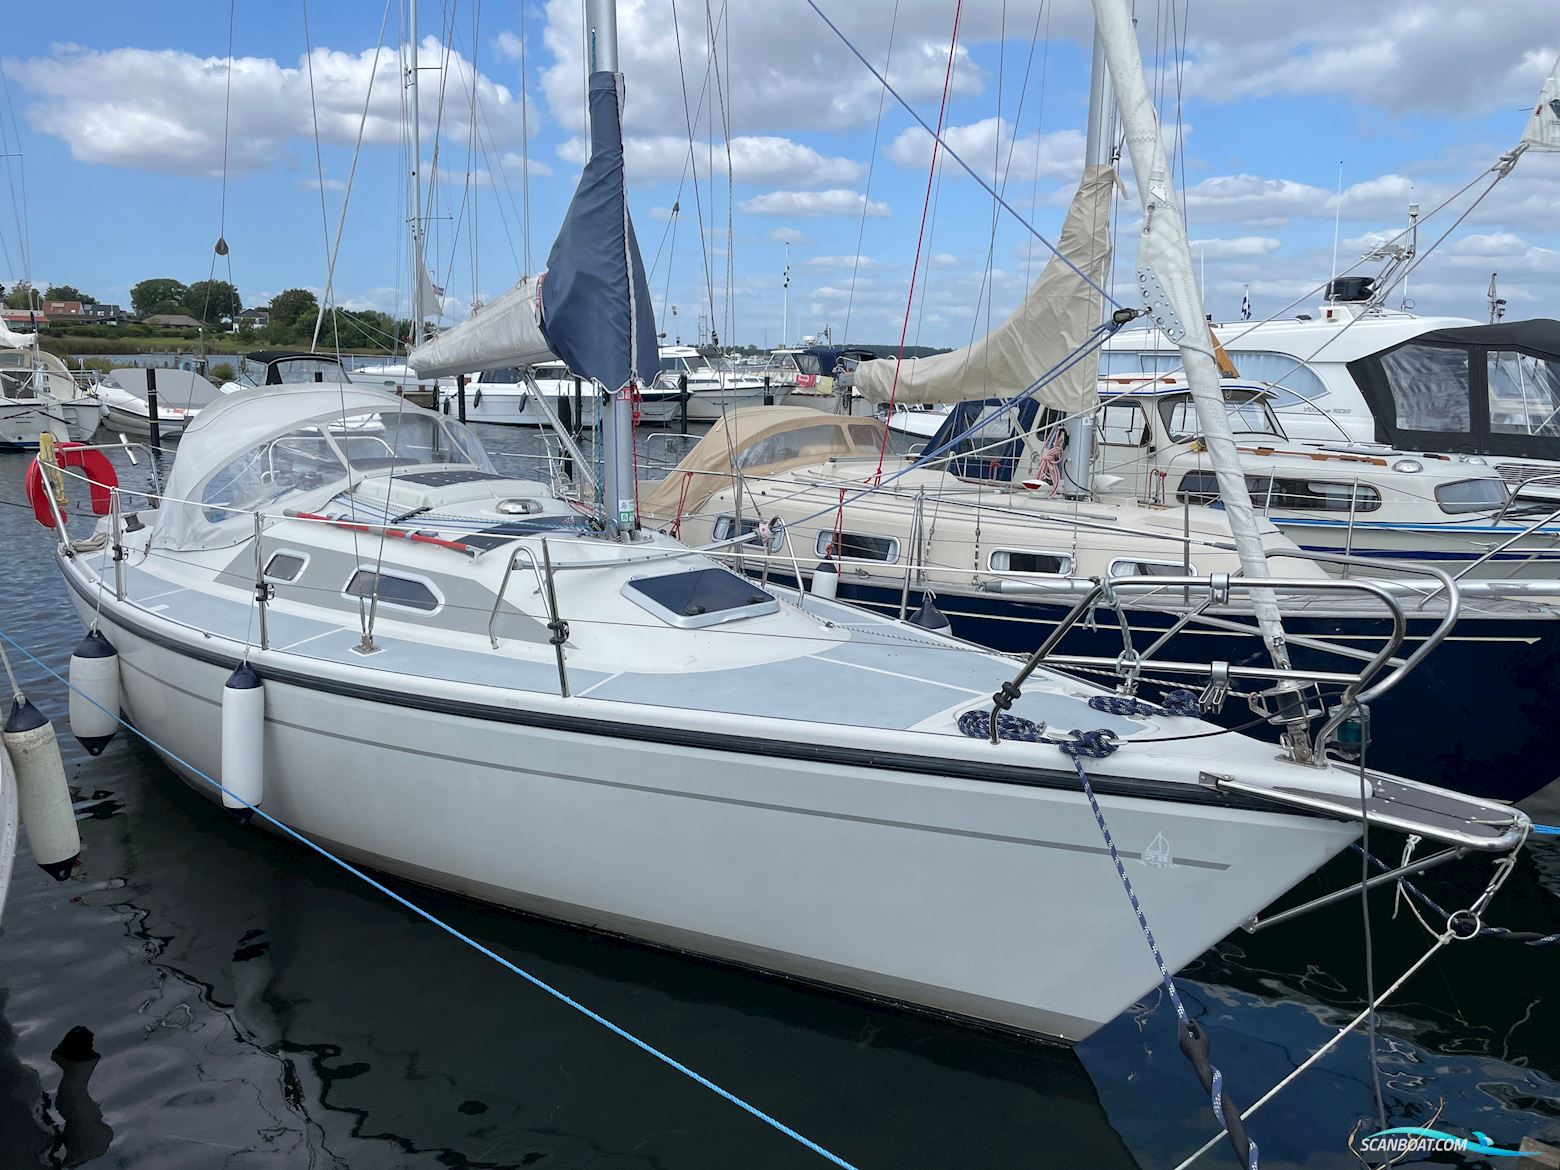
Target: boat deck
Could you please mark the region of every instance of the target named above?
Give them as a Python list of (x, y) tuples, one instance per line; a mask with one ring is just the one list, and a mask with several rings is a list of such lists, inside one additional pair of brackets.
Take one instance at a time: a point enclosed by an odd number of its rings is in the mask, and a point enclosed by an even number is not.
[[(836, 603), (808, 596), (807, 610), (827, 617), (848, 639), (807, 641), (815, 648), (786, 657), (693, 667), (666, 662), (663, 669), (605, 672), (566, 661), (570, 693), (577, 698), (809, 723), (838, 723), (844, 710), (857, 727), (957, 733), (952, 714), (974, 707), (989, 708), (993, 692), (1017, 673), (1018, 662), (947, 638), (924, 634)], [(464, 638), (439, 641), (398, 636), (404, 626), (381, 613), (375, 634), (374, 670), (418, 678), (553, 695), (558, 693), (557, 665), (550, 646), (505, 641), (495, 650), (483, 639)], [(257, 646), (259, 625), (248, 597), (186, 587), (143, 568), (125, 565), (126, 598), (149, 613), (207, 634)], [(269, 650), (323, 663), (357, 667), (364, 665), (355, 612), (349, 625), (291, 611), (285, 602), (272, 602), (267, 613)], [(1123, 736), (1144, 731), (1151, 722), (1095, 711), (1087, 703), (1094, 690), (1080, 683), (1050, 679), (1029, 687), (1013, 706), (1012, 714), (1058, 728), (1104, 728)], [(100, 553), (81, 560), (112, 579), (112, 567)], [(745, 637), (748, 631), (716, 626), (705, 634)]]

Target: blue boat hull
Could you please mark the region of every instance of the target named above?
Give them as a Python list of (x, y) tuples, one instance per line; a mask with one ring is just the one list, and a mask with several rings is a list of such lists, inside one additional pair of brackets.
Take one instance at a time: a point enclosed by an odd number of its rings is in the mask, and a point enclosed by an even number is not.
[[(1405, 680), (1371, 705), (1372, 740), (1365, 759), (1370, 767), (1482, 797), (1516, 802), (1560, 778), (1560, 753), (1550, 732), (1554, 725), (1553, 696), (1560, 694), (1560, 619), (1475, 615), (1462, 617), (1450, 637)], [(998, 596), (943, 593), (933, 603), (951, 621), (953, 635), (1003, 652), (1031, 653), (1070, 608), (1070, 603)], [(1255, 636), (1201, 630), (1180, 634), (1162, 654), (1171, 659), (1265, 664), (1267, 654)], [(1328, 616), (1285, 614), (1285, 626), (1290, 635), (1335, 640), (1372, 652), (1380, 646), (1388, 623), (1376, 616)], [(1122, 635), (1114, 613), (1101, 609), (1093, 629), (1075, 626), (1060, 649), (1064, 652), (1115, 658), (1122, 651)], [(840, 581), (838, 598), (897, 615), (900, 591)], [(1143, 650), (1175, 620), (1173, 613), (1134, 609), (1128, 614), (1136, 648)], [(1338, 658), (1291, 643), (1291, 657), (1296, 667), (1329, 670), (1345, 669)], [(1248, 723), (1255, 717), (1244, 702), (1233, 698), (1213, 720), (1229, 727)], [(1436, 628), (1436, 618), (1410, 618), (1406, 652)], [(1262, 723), (1247, 733), (1277, 737), (1273, 729)], [(921, 605), (921, 593), (911, 591), (910, 613)]]

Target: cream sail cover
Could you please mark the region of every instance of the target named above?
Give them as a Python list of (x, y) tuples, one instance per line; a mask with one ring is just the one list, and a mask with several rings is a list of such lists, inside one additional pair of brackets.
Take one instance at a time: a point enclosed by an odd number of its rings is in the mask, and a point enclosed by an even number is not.
[[(1072, 266), (1102, 285), (1110, 260), (1109, 209), (1116, 175), (1110, 166), (1088, 166), (1066, 218), (1057, 249), (1073, 266), (1053, 256), (1017, 311), (992, 333), (967, 347), (944, 354), (903, 361), (899, 366), (897, 389), (893, 389), (896, 363), (891, 359), (862, 364), (855, 373), (855, 387), (867, 400), (886, 402), (892, 390), (896, 403), (947, 403), (961, 400), (1012, 397), (1076, 352), (1099, 321), (1101, 298)], [(1052, 380), (1035, 395), (1040, 402), (1070, 413), (1088, 409), (1097, 402), (1098, 361), (1085, 358)]]

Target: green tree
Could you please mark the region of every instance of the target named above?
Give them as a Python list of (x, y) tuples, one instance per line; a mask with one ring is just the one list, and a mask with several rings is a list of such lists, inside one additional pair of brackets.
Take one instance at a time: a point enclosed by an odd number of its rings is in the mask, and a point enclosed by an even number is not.
[(45, 300), (73, 301), (85, 304), (93, 304), (97, 303), (96, 299), (72, 286), (68, 285), (51, 285), (45, 291), (44, 296)]
[(136, 315), (143, 317), (158, 314), (185, 312), (184, 301), (188, 289), (182, 282), (169, 278), (149, 278), (134, 285), (130, 291), (132, 309)]
[(307, 289), (287, 289), (273, 297), (269, 307), (270, 315), (269, 336), (276, 341), (286, 343), (298, 341), (305, 331), (312, 332), (318, 309), (318, 302), (314, 294)]
[(218, 280), (204, 280), (193, 283), (186, 288), (182, 299), (184, 312), (197, 320), (212, 324), (234, 317), (242, 308), (239, 292), (233, 284)]
[(237, 329), (237, 336), (240, 341), (246, 344), (252, 343), (255, 338), (255, 329), (252, 320), (248, 318), (244, 318), (239, 321)]
[(13, 309), (23, 309), (34, 307), (35, 291), (29, 281), (21, 280), (14, 285), (5, 299), (6, 306)]

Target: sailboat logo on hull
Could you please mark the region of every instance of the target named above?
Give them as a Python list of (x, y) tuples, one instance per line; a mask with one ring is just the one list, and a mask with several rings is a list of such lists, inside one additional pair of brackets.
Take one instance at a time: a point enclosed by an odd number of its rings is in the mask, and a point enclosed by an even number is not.
[(1143, 865), (1153, 868), (1170, 868), (1173, 864), (1173, 860), (1168, 843), (1163, 833), (1158, 833), (1146, 849), (1141, 853), (1140, 858)]

